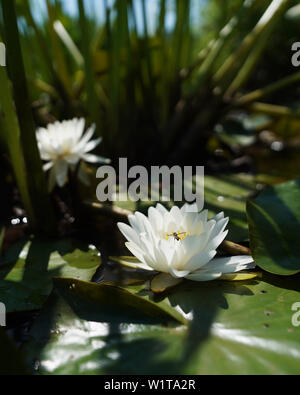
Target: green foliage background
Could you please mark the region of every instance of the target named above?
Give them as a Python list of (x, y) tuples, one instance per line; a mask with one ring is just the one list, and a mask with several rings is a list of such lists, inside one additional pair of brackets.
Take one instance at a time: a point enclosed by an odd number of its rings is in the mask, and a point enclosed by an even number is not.
[[(300, 71), (291, 66), (291, 44), (298, 40), (299, 8), (294, 0), (205, 1), (197, 16), (191, 0), (159, 0), (155, 28), (151, 32), (147, 10), (148, 0), (129, 0), (103, 1), (105, 12), (103, 24), (88, 13), (86, 1), (76, 0), (77, 14), (70, 17), (61, 0), (45, 0), (46, 16), (37, 15), (35, 0), (0, 0), (0, 39), (7, 44), (7, 68), (0, 68), (0, 140), (1, 158), (0, 181), (5, 200), (1, 212), (0, 300), (7, 304), (9, 325), (18, 346), (1, 330), (0, 372), (40, 374), (153, 374), (157, 373), (184, 374), (299, 374), (299, 329), (292, 325), (293, 304), (299, 300), (299, 250), (297, 239), (300, 230), (299, 203), (299, 180), (286, 181), (300, 177), (299, 156), (299, 89)], [(116, 265), (108, 256), (119, 254), (121, 239), (115, 233), (114, 221), (103, 218), (103, 212), (94, 202), (95, 184), (85, 189), (81, 184), (75, 198), (66, 189), (49, 195), (35, 136), (35, 129), (54, 121), (84, 116), (89, 124), (96, 123), (98, 135), (104, 138), (100, 150), (116, 164), (119, 157), (126, 156), (130, 164), (198, 164), (205, 165), (211, 174), (206, 177), (205, 202), (211, 216), (222, 210), (230, 217), (229, 240), (250, 245), (260, 276), (257, 280), (238, 283), (217, 282), (200, 285), (187, 282), (161, 295), (155, 295), (148, 288), (148, 274)], [(30, 236), (22, 233), (8, 242), (2, 224), (7, 226), (16, 207), (28, 216)], [(76, 211), (76, 224), (67, 231), (61, 217), (62, 205), (65, 211)], [(139, 204), (129, 209), (147, 212), (148, 205)], [(243, 168), (244, 162), (248, 174), (228, 175)], [(27, 329), (18, 340), (18, 329), (24, 325)], [(174, 25), (166, 23), (171, 12), (174, 17)], [(88, 169), (91, 178), (95, 179), (94, 169)], [(256, 166), (247, 165), (247, 160), (254, 161)], [(135, 12), (138, 1), (141, 13)], [(277, 153), (278, 142), (283, 151)]]

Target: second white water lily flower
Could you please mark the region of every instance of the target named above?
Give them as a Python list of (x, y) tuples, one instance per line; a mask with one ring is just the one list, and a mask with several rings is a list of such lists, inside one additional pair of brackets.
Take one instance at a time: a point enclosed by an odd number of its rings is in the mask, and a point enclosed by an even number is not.
[(39, 128), (37, 131), (37, 140), (42, 160), (47, 161), (44, 167), (45, 172), (51, 169), (49, 182), (51, 190), (56, 183), (61, 187), (65, 184), (67, 177), (69, 168), (74, 169), (80, 160), (92, 163), (110, 163), (110, 160), (90, 153), (96, 146), (100, 144), (102, 139), (91, 140), (95, 130), (95, 125), (89, 128), (84, 135), (85, 125), (85, 119), (74, 118), (74, 119), (61, 122), (56, 122), (47, 126), (47, 128)]
[(118, 227), (128, 241), (126, 245), (139, 262), (130, 264), (137, 268), (161, 272), (152, 282), (152, 289), (162, 290), (178, 283), (184, 278), (196, 281), (208, 281), (218, 279), (225, 275), (232, 274), (247, 269), (253, 269), (255, 265), (252, 256), (216, 257), (217, 249), (229, 232), (225, 229), (230, 218), (224, 218), (224, 213), (219, 214), (210, 220), (207, 219), (208, 210), (204, 210), (198, 214), (197, 205), (184, 205), (181, 209), (175, 206), (169, 211), (159, 203), (155, 208), (150, 206), (147, 217), (138, 211), (129, 217), (130, 226), (119, 222)]

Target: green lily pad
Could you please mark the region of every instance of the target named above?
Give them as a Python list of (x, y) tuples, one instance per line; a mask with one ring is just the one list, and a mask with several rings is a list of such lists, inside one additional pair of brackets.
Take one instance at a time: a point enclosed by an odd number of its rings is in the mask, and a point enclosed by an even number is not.
[(250, 233), (250, 243), (252, 254), (257, 264), (266, 271), (276, 274), (283, 275), (291, 275), (300, 271), (300, 246), (299, 242), (300, 224), (300, 179), (291, 181), (267, 189), (263, 192), (254, 200), (249, 201), (247, 205), (247, 212), (249, 221)]
[[(154, 302), (146, 296), (139, 295), (135, 292), (130, 291), (130, 287), (126, 289), (115, 285), (103, 282), (99, 284), (66, 278), (54, 278), (55, 287), (64, 298), (68, 300), (74, 311), (78, 311), (85, 316), (91, 317), (90, 313), (96, 312), (95, 319), (97, 320), (99, 317), (109, 313), (115, 319), (119, 320), (137, 317), (138, 320), (144, 319), (153, 322), (153, 320), (157, 323), (170, 321), (185, 324), (186, 321), (166, 300), (159, 303)], [(98, 305), (101, 305), (101, 309), (97, 311)], [(133, 290), (140, 289), (133, 286)]]
[(6, 304), (7, 312), (29, 311), (41, 308), (52, 290), (52, 277), (56, 276), (69, 277), (74, 277), (75, 279), (90, 280), (101, 262), (97, 254), (97, 250), (93, 248), (73, 240), (49, 241), (33, 239), (32, 240), (19, 242), (14, 245), (0, 261), (0, 288), (1, 302)]
[[(292, 326), (292, 304), (299, 299), (299, 276), (280, 278), (266, 273), (262, 280), (242, 283), (212, 282), (199, 284), (187, 282), (162, 295), (155, 295), (146, 289), (128, 288), (132, 294), (136, 293), (139, 297), (147, 297), (155, 303), (167, 302), (179, 311), (191, 324), (176, 326), (162, 318), (161, 325), (157, 324), (157, 316), (147, 317), (147, 309), (132, 311), (134, 305), (118, 298), (119, 288), (90, 284), (86, 285), (76, 280), (75, 288), (70, 287), (72, 280), (65, 279), (56, 281), (55, 293), (34, 325), (30, 333), (31, 339), (23, 348), (29, 366), (36, 368), (39, 374), (225, 374), (300, 374), (300, 349), (298, 328)], [(93, 290), (85, 295), (85, 287), (92, 287), (103, 295), (98, 298)]]

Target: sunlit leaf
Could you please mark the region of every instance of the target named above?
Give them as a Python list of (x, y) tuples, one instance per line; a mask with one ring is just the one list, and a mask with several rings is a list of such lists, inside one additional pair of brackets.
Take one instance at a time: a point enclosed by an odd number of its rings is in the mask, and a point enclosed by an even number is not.
[(219, 280), (232, 281), (244, 281), (254, 279), (261, 276), (261, 273), (255, 273), (249, 272), (251, 273), (239, 273), (225, 274), (221, 276)]
[[(78, 291), (76, 289), (80, 282), (75, 282), (75, 287), (71, 288), (72, 280), (61, 280), (53, 297), (32, 329), (30, 335), (30, 340), (22, 350), (26, 353), (29, 366), (38, 365), (37, 372), (41, 374), (246, 374), (300, 374), (300, 356), (299, 334), (291, 322), (292, 312), (291, 307), (299, 295), (299, 276), (290, 279), (266, 275), (262, 280), (240, 283), (219, 282), (183, 284), (162, 295), (154, 295), (149, 291), (136, 291), (138, 295), (145, 294), (155, 302), (167, 301), (190, 321), (190, 326), (174, 326), (162, 320), (160, 325), (153, 325), (154, 321), (145, 323), (145, 317), (132, 315), (132, 308), (125, 308), (126, 302), (120, 305), (116, 298), (104, 297), (106, 291), (114, 295), (116, 289), (100, 288), (102, 296), (98, 302), (93, 290), (85, 297), (85, 285)], [(98, 286), (92, 284), (87, 286), (93, 288)]]
[(95, 272), (101, 261), (97, 255), (97, 250), (90, 248), (86, 245), (71, 240), (51, 241), (46, 241), (34, 239), (27, 242), (20, 242), (11, 247), (0, 261), (0, 280), (1, 302), (5, 304), (8, 312), (33, 310), (41, 308), (52, 290), (52, 276), (74, 277), (75, 279), (90, 280)]
[(247, 208), (250, 230), (250, 243), (252, 254), (257, 265), (266, 270), (272, 273), (283, 275), (289, 275), (294, 274), (300, 271), (300, 246), (299, 242), (300, 222), (300, 180), (295, 180), (268, 188), (255, 199), (248, 202)]

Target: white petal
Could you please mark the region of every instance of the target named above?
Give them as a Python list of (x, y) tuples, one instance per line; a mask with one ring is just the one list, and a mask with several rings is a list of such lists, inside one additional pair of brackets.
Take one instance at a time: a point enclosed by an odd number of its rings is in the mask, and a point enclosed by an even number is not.
[(160, 215), (164, 215), (164, 214), (169, 212), (167, 210), (162, 204), (158, 203), (156, 207), (156, 209), (162, 214)]
[(206, 223), (204, 223), (204, 225), (203, 232), (208, 233), (209, 237), (210, 238), (213, 233), (213, 231), (217, 223), (215, 222), (217, 221), (211, 220)]
[(197, 214), (188, 212), (183, 214), (183, 218), (181, 224), (181, 229), (183, 229), (189, 233), (192, 234), (196, 234), (198, 233), (193, 232), (194, 225)]
[(190, 273), (190, 271), (186, 270), (177, 270), (171, 267), (169, 267), (169, 273), (175, 278), (183, 278), (189, 275)]
[(94, 133), (96, 128), (95, 124), (93, 124), (86, 132), (82, 138), (81, 139), (77, 146), (79, 150), (83, 149), (92, 137)]
[(145, 257), (146, 263), (154, 269), (154, 270), (162, 272), (168, 272), (168, 263), (167, 252), (165, 253), (161, 248), (161, 246), (156, 246), (153, 242), (148, 239), (146, 234), (142, 234), (140, 237), (141, 243), (141, 247), (145, 253)]
[(186, 263), (185, 267), (186, 269), (191, 271), (195, 271), (203, 267), (209, 263), (215, 256), (217, 252), (214, 250), (206, 251), (206, 250), (194, 256)]
[(217, 221), (216, 222), (216, 226), (215, 226), (213, 231), (211, 235), (211, 237), (215, 237), (216, 236), (220, 233), (223, 232), (227, 225), (229, 221), (229, 220), (228, 216), (227, 218), (221, 219)]
[(171, 212), (167, 212), (163, 217), (164, 229), (167, 234), (170, 234), (177, 230), (179, 228), (179, 224), (175, 221), (174, 217), (169, 213)]
[(190, 260), (190, 259), (204, 249), (207, 239), (207, 234), (203, 234), (199, 236), (188, 236), (180, 242), (181, 248), (185, 249), (184, 250), (184, 254), (186, 258), (186, 261)]
[(151, 267), (146, 263), (145, 262), (143, 251), (135, 244), (130, 242), (125, 243), (125, 244), (129, 251), (141, 261), (140, 263), (136, 263), (136, 268), (145, 269), (143, 270), (153, 271), (153, 268)]
[(216, 216), (211, 219), (214, 219), (216, 221), (218, 221), (224, 218), (224, 212), (220, 212), (220, 213), (216, 215)]
[(174, 248), (174, 240), (168, 239), (170, 240), (160, 239), (158, 243), (158, 247), (162, 252), (164, 255), (165, 260), (167, 263), (166, 270), (168, 266), (176, 267), (176, 248)]
[(141, 227), (139, 222), (135, 215), (136, 214), (133, 214), (128, 216), (128, 219), (131, 226), (138, 234), (143, 232), (144, 231), (144, 227)]
[(228, 230), (219, 234), (208, 242), (207, 247), (207, 249), (212, 250), (216, 249), (222, 243), (226, 237), (228, 233)]
[[(199, 238), (199, 247), (198, 252), (206, 250), (209, 250), (208, 245), (211, 235), (212, 232), (216, 224), (215, 221), (209, 221), (205, 226), (203, 230), (199, 236), (194, 236)], [(184, 242), (185, 238), (183, 241)]]
[(154, 207), (150, 207), (148, 211), (148, 217), (151, 224), (154, 229), (157, 233), (161, 232), (163, 228), (163, 220), (162, 216), (159, 211), (160, 210), (156, 210)]
[(179, 226), (181, 224), (183, 217), (181, 211), (178, 206), (173, 206), (170, 211), (170, 215), (173, 217), (173, 221)]
[(191, 204), (185, 203), (181, 208), (181, 212), (184, 213), (197, 213), (199, 212), (198, 207), (196, 203)]
[(137, 226), (141, 233), (145, 233), (144, 232), (152, 238), (154, 234), (153, 229), (148, 218), (143, 214), (139, 212), (136, 212), (135, 214), (135, 218)]
[(209, 210), (203, 210), (202, 212), (195, 216), (192, 228), (192, 234), (200, 234), (202, 233), (204, 229), (204, 225), (207, 223), (208, 211)]
[(154, 260), (152, 264), (150, 265), (152, 266), (154, 270), (161, 272), (168, 272), (168, 261), (166, 256), (162, 251), (157, 248), (155, 249), (154, 250)]
[(86, 144), (83, 149), (84, 149), (84, 152), (88, 152), (91, 151), (95, 148), (101, 143), (102, 139), (103, 138), (100, 138), (90, 141), (87, 143)]
[(46, 172), (52, 168), (53, 166), (53, 162), (51, 161), (43, 165), (43, 170)]
[(140, 240), (138, 235), (136, 231), (128, 225), (124, 223), (118, 223), (117, 225), (119, 229), (125, 237), (129, 242), (132, 242), (138, 245), (140, 244), (139, 242)]
[(81, 137), (84, 131), (85, 127), (85, 122), (84, 118), (79, 118), (81, 119), (75, 118), (68, 123), (73, 122), (74, 132), (74, 136), (76, 140), (79, 140)]
[(90, 154), (86, 153), (82, 155), (82, 159), (86, 161), (86, 162), (95, 163), (103, 163), (107, 164), (111, 163), (110, 159), (105, 158), (101, 156), (99, 156), (92, 154)]
[(211, 272), (221, 272), (224, 274), (237, 272), (243, 270), (251, 269), (256, 268), (252, 256), (232, 256), (230, 257), (226, 257), (216, 258), (207, 264), (208, 265), (202, 269)]

